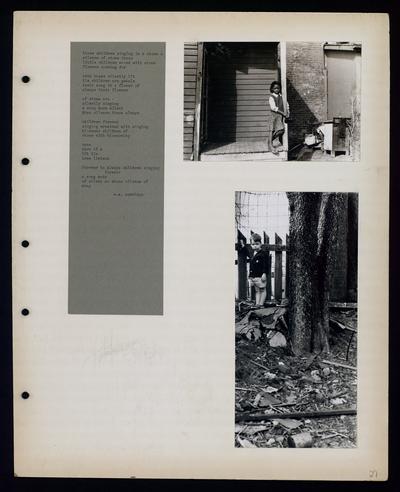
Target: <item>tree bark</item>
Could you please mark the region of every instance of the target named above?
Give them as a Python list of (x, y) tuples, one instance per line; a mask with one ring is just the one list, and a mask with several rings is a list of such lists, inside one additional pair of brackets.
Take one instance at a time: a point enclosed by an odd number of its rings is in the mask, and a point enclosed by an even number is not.
[(296, 355), (312, 352), (329, 351), (329, 341), (328, 337), (329, 323), (329, 287), (332, 253), (335, 243), (337, 224), (338, 211), (344, 199), (342, 194), (330, 193), (288, 193), (290, 213), (289, 224), (290, 252), (288, 256), (290, 274), (289, 283), (289, 325), (291, 332), (292, 349)]
[(358, 261), (358, 193), (349, 193), (348, 198), (348, 221), (349, 225), (348, 230), (348, 262), (347, 260), (348, 267), (347, 286), (348, 290), (347, 295), (348, 301), (357, 302), (357, 289), (358, 267), (357, 269)]

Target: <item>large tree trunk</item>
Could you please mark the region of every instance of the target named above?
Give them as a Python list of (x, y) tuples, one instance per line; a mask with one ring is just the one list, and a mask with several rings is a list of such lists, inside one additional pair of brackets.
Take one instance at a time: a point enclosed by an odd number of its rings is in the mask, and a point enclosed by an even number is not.
[(295, 354), (314, 352), (329, 351), (328, 331), (329, 327), (329, 314), (328, 309), (331, 260), (337, 226), (337, 212), (343, 201), (343, 195), (334, 193), (288, 193), (290, 212), (289, 226), (290, 252), (288, 256), (290, 276), (289, 281), (289, 322), (291, 331), (292, 347)]
[(349, 301), (353, 302), (357, 302), (357, 286), (358, 270), (357, 266), (358, 260), (358, 193), (349, 193), (348, 198), (348, 259), (347, 263), (348, 267), (347, 282), (347, 290), (348, 288), (347, 296)]

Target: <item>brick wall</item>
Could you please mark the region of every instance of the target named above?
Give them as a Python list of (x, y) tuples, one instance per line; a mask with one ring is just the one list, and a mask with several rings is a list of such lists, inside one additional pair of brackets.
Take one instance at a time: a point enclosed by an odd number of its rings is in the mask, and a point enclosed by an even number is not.
[(289, 149), (303, 141), (305, 133), (310, 133), (312, 124), (326, 119), (327, 104), (326, 89), (326, 79), (324, 67), (324, 56), (323, 43), (307, 42), (287, 42), (287, 95), (291, 113), (291, 120), (288, 124), (288, 129)]

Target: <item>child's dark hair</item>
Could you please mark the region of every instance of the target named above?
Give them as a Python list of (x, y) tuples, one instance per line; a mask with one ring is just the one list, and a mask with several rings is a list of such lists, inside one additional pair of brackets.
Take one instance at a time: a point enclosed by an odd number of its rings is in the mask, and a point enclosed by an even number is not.
[(279, 86), (279, 89), (281, 89), (281, 85), (279, 81), (273, 81), (270, 86), (270, 91), (271, 93), (275, 85)]
[(255, 233), (254, 232), (251, 236), (251, 238), (254, 243), (259, 242), (257, 243), (261, 243), (261, 236), (259, 234)]

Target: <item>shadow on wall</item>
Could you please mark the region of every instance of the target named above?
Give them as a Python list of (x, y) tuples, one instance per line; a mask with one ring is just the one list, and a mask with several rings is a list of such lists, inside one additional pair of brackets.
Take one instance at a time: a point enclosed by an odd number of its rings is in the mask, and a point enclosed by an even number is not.
[(288, 136), (289, 150), (294, 148), (295, 146), (304, 142), (304, 138), (307, 133), (311, 133), (314, 125), (315, 125), (321, 121), (311, 110), (303, 98), (294, 87), (289, 79), (287, 81), (287, 95), (290, 108), (290, 121), (288, 124)]

